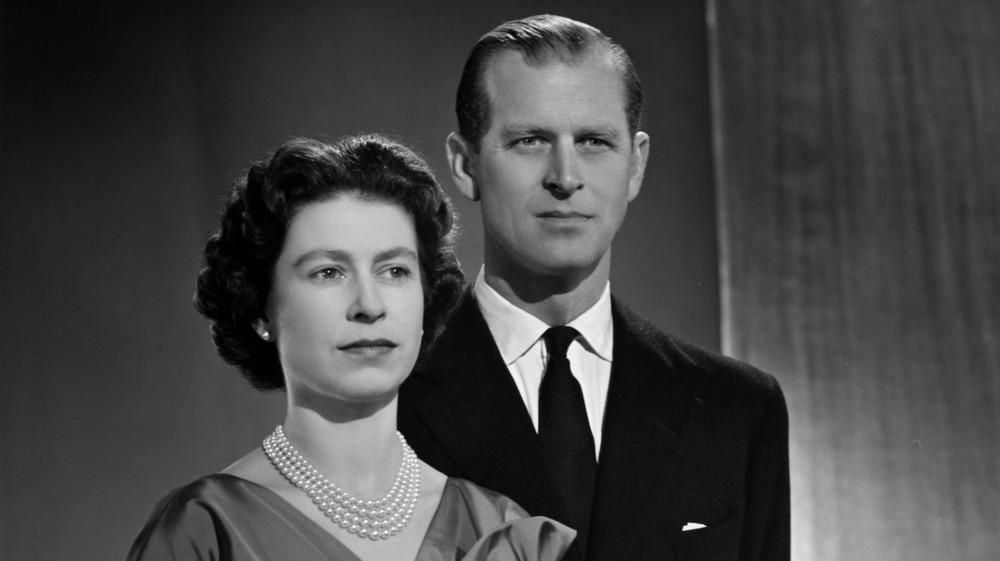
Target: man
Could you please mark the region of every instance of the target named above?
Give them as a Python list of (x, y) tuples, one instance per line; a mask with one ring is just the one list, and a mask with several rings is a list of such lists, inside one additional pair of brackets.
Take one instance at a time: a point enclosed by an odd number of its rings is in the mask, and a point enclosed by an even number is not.
[(400, 391), (400, 426), (420, 458), (449, 475), (463, 477), (510, 496), (532, 514), (553, 517), (578, 530), (576, 553), (586, 559), (788, 559), (790, 555), (787, 413), (780, 387), (771, 376), (659, 331), (609, 294), (611, 243), (629, 204), (639, 193), (650, 145), (648, 135), (638, 130), (642, 99), (638, 77), (625, 51), (593, 27), (561, 17), (539, 16), (504, 24), (482, 38), (468, 59), (458, 91), (459, 132), (449, 136), (447, 146), (452, 175), (462, 195), (481, 202), (485, 236), (485, 265), (440, 339)]

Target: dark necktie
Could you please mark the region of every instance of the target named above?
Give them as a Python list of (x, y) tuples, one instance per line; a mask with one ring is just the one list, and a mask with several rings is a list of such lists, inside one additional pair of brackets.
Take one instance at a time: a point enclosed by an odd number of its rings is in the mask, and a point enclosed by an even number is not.
[(549, 328), (544, 335), (549, 355), (539, 394), (539, 436), (544, 450), (555, 475), (559, 491), (568, 509), (570, 526), (578, 531), (577, 542), (582, 555), (585, 550), (597, 470), (594, 439), (591, 432), (581, 387), (572, 374), (566, 353), (571, 342), (580, 334), (568, 325)]

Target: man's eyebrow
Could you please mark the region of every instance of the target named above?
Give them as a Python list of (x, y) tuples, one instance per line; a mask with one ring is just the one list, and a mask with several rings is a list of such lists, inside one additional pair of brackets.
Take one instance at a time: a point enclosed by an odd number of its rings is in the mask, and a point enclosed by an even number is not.
[(609, 126), (601, 126), (584, 128), (577, 132), (577, 137), (588, 137), (595, 136), (608, 138), (613, 137), (618, 137), (622, 135), (622, 131), (617, 127), (607, 125)]
[[(510, 125), (501, 130), (501, 136), (507, 138), (521, 136), (544, 136), (553, 133), (550, 129), (541, 126), (524, 124), (526, 125)], [(619, 127), (609, 124), (582, 128), (574, 132), (574, 137), (582, 137), (597, 136), (609, 138), (613, 137), (617, 138), (623, 136), (623, 132)]]
[(525, 124), (521, 125), (516, 124), (507, 126), (501, 131), (501, 135), (505, 137), (524, 136), (532, 136), (543, 135), (551, 132), (541, 126)]

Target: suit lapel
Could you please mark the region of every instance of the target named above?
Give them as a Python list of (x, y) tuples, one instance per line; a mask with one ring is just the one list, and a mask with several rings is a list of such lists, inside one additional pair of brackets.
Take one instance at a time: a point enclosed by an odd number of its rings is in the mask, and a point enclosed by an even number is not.
[(467, 292), (443, 339), (436, 344), (433, 351), (434, 376), (440, 380), (439, 390), (418, 406), (417, 415), (459, 469), (462, 476), (482, 486), (509, 495), (530, 513), (566, 520), (564, 508), (554, 490), (555, 485), (527, 410), (471, 293)]
[(677, 446), (678, 438), (688, 422), (700, 413), (702, 404), (684, 388), (683, 378), (692, 366), (688, 358), (665, 339), (653, 345), (651, 337), (664, 338), (654, 327), (634, 314), (615, 299), (613, 303), (614, 339), (613, 364), (603, 428), (603, 436), (587, 559), (626, 559), (647, 532), (661, 532), (667, 529), (650, 527), (664, 511), (663, 495), (672, 470), (679, 460)]

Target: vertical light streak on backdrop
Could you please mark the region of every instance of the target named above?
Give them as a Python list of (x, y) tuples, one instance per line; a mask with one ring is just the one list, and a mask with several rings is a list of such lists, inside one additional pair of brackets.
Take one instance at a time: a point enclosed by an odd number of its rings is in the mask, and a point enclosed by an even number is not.
[(989, 0), (953, 3), (931, 0), (892, 3), (851, 0), (755, 3), (715, 0), (707, 13), (712, 31), (715, 141), (720, 221), (724, 350), (778, 375), (790, 405), (793, 483), (793, 551), (795, 560), (877, 559), (882, 560), (995, 559), (1000, 547), (1000, 261), (1000, 4)]

